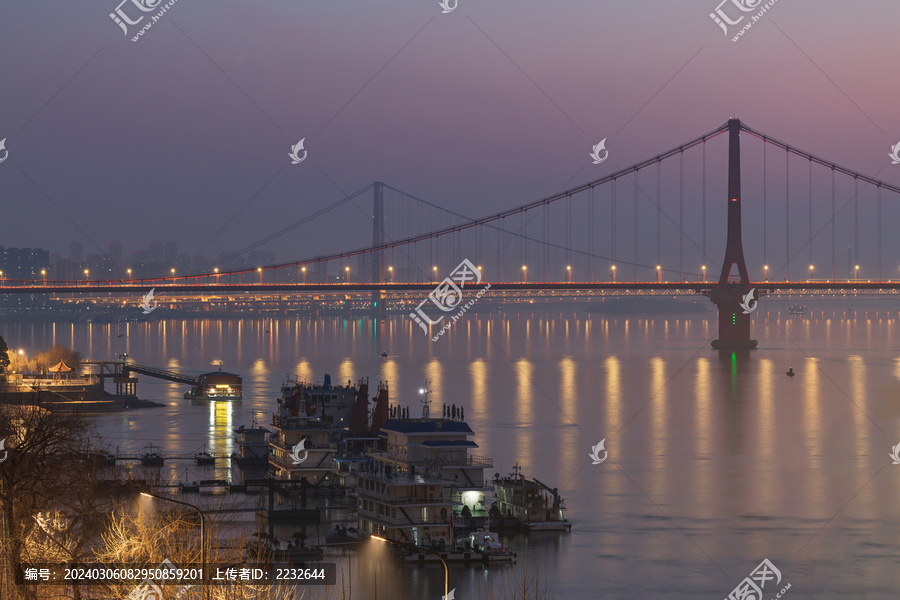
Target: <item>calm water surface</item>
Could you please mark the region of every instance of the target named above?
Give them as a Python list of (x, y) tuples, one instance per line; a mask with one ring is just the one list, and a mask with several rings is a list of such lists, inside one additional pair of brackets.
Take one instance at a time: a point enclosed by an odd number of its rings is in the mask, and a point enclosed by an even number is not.
[[(154, 443), (169, 453), (190, 453), (207, 443), (216, 454), (234, 452), (232, 428), (258, 420), (267, 423), (282, 381), (288, 374), (316, 382), (329, 372), (334, 382), (389, 381), (391, 400), (421, 414), (418, 391), (424, 379), (431, 380), (433, 415), (443, 403), (463, 405), (480, 454), (494, 458), (494, 471), (506, 475), (517, 462), (525, 473), (563, 491), (573, 532), (509, 536), (504, 540), (519, 552), (516, 564), (491, 568), (451, 566), (451, 585), (458, 600), (470, 599), (494, 577), (536, 570), (550, 582), (555, 599), (724, 598), (766, 557), (783, 573), (780, 586), (766, 585), (764, 598), (772, 598), (787, 582), (792, 585), (785, 598), (896, 598), (900, 590), (900, 465), (893, 466), (888, 453), (900, 440), (900, 358), (896, 353), (898, 312), (856, 304), (854, 310), (830, 308), (795, 318), (777, 310), (755, 313), (752, 328), (761, 348), (743, 355), (709, 349), (716, 330), (715, 314), (654, 317), (575, 314), (468, 315), (435, 343), (407, 319), (366, 320), (324, 319), (169, 320), (132, 324), (3, 324), (0, 333), (12, 347), (36, 351), (56, 342), (79, 349), (85, 357), (108, 360), (125, 351), (138, 363), (194, 374), (211, 370), (214, 359), (245, 378), (243, 403), (194, 404), (181, 398), (185, 387), (140, 376), (139, 396), (167, 403), (166, 407), (96, 417), (100, 433), (124, 453)], [(380, 598), (436, 599), (443, 595), (441, 567), (401, 568), (373, 541), (372, 547), (336, 558), (342, 567), (352, 567), (354, 597), (371, 599), (377, 577)], [(224, 466), (205, 470), (186, 462), (167, 464), (163, 474), (193, 479), (231, 476)], [(592, 466), (589, 449), (605, 438), (608, 461)], [(784, 376), (789, 365), (798, 376)]]

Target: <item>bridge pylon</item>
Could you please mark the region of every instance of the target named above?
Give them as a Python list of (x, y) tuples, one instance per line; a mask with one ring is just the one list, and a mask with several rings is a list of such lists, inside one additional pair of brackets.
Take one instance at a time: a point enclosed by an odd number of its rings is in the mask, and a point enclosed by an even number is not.
[[(727, 218), (727, 237), (725, 255), (718, 284), (709, 293), (710, 300), (718, 307), (718, 339), (711, 342), (713, 348), (725, 350), (756, 349), (758, 342), (750, 338), (750, 314), (746, 314), (741, 306), (744, 297), (752, 289), (743, 254), (741, 228), (741, 179), (740, 142), (741, 122), (735, 118), (728, 121), (729, 139), (728, 205)], [(734, 265), (738, 268), (739, 282), (729, 282), (729, 276)]]

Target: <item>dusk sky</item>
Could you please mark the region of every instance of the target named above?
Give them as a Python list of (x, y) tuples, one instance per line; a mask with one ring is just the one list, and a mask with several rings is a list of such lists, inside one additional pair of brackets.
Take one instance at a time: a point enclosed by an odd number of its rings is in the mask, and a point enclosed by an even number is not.
[[(853, 2), (779, 0), (736, 44), (709, 17), (718, 0), (670, 2), (561, 2), (460, 0), (455, 11), (443, 15), (437, 0), (410, 2), (264, 2), (179, 0), (135, 44), (130, 38), (148, 19), (125, 34), (110, 18), (119, 1), (54, 2), (6, 1), (0, 9), (0, 139), (5, 137), (9, 158), (0, 167), (0, 245), (40, 247), (66, 254), (70, 240), (83, 239), (86, 254), (118, 238), (128, 254), (154, 240), (177, 241), (181, 252), (194, 253), (212, 238), (203, 255), (246, 246), (377, 180), (456, 211), (477, 217), (558, 192), (663, 152), (715, 128), (733, 116), (779, 140), (892, 183), (900, 184), (900, 166), (891, 166), (887, 153), (900, 139), (896, 25), (900, 6), (890, 1)], [(364, 246), (371, 238), (334, 235), (344, 227), (366, 234), (364, 214), (345, 211), (346, 222), (327, 220), (267, 246), (285, 261), (333, 249)], [(611, 159), (593, 166), (587, 152), (603, 137)], [(303, 137), (309, 155), (301, 165), (291, 165), (287, 152)], [(128, 1), (122, 10), (135, 16), (142, 14)]]

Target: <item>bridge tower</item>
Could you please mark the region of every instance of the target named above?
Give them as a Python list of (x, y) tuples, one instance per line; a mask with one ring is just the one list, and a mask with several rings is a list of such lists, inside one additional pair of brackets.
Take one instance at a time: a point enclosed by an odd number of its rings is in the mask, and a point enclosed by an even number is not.
[[(384, 184), (376, 181), (373, 186), (374, 197), (373, 202), (373, 246), (382, 246), (385, 241), (384, 227), (385, 223), (384, 202)], [(370, 282), (375, 283), (384, 283), (384, 250), (378, 250), (371, 254)], [(382, 316), (386, 313), (380, 290), (372, 290), (373, 314), (376, 316)]]
[[(756, 348), (758, 341), (750, 338), (750, 314), (745, 314), (740, 305), (745, 295), (752, 289), (743, 254), (741, 230), (741, 183), (740, 140), (741, 124), (738, 119), (730, 119), (728, 123), (729, 139), (727, 237), (725, 255), (718, 284), (709, 293), (710, 300), (718, 307), (718, 328), (719, 338), (712, 342), (712, 348), (730, 350)], [(729, 283), (729, 276), (734, 265), (738, 268), (739, 282)]]

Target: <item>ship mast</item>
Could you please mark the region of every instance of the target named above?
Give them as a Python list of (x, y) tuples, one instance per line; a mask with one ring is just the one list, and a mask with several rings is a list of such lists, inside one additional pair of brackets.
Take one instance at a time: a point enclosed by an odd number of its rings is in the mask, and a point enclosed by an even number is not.
[(420, 401), (423, 403), (422, 414), (422, 419), (430, 419), (430, 401), (428, 395), (430, 392), (429, 388), (430, 380), (425, 380), (425, 386), (419, 390), (419, 394), (424, 395), (424, 399)]

